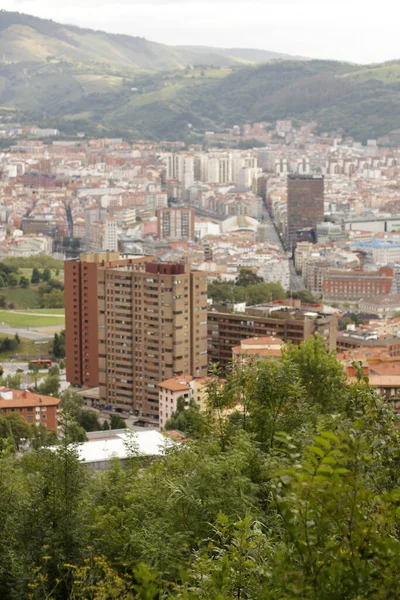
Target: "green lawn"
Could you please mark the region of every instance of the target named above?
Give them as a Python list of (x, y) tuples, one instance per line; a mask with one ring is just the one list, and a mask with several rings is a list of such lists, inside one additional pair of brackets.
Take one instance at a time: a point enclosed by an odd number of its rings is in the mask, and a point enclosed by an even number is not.
[(0, 288), (0, 296), (4, 296), (7, 304), (8, 305), (12, 303), (15, 309), (33, 309), (40, 306), (40, 301), (38, 289), (38, 286), (31, 286), (27, 288)]
[(28, 313), (20, 314), (9, 311), (0, 311), (0, 324), (4, 324), (12, 327), (21, 328), (34, 328), (41, 327), (63, 325), (65, 321), (63, 315), (53, 317), (41, 316), (36, 316)]
[[(22, 356), (34, 359), (35, 358), (44, 358), (48, 356), (51, 349), (52, 343), (51, 341), (44, 343), (36, 343), (32, 340), (26, 339), (21, 336), (21, 342), (17, 349), (15, 350), (0, 352), (0, 361), (8, 360), (12, 359), (18, 361), (18, 357)], [(7, 337), (11, 338), (13, 336), (7, 336), (4, 334), (0, 334), (0, 339), (4, 339)]]
[[(33, 308), (31, 309), (24, 309), (23, 312), (27, 313), (44, 314), (48, 314), (52, 315), (57, 316), (57, 315), (64, 316), (65, 312), (65, 309), (63, 308), (56, 309), (52, 308)], [(17, 310), (19, 309), (14, 309)]]

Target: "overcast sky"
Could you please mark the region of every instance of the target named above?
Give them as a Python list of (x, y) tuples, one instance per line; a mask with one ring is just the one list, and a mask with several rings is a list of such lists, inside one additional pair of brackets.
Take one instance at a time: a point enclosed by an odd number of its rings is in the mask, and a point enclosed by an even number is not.
[(1, 8), (27, 13), (61, 22), (105, 30), (109, 32), (130, 34), (173, 45), (186, 44), (226, 47), (258, 48), (317, 58), (328, 58), (366, 63), (400, 58), (400, 40), (399, 36), (400, 4), (399, 0), (381, 0), (377, 3), (370, 0), (250, 0), (246, 1), (224, 0), (121, 0), (113, 2), (108, 0), (1, 0)]

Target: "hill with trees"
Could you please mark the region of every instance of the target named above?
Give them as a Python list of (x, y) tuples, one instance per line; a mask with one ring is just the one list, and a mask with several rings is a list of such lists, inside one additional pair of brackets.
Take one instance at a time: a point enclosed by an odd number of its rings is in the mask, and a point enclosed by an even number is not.
[(176, 48), (150, 42), (142, 38), (112, 34), (69, 26), (17, 13), (0, 11), (0, 106), (20, 121), (56, 127), (68, 134), (82, 130), (89, 136), (114, 136), (201, 141), (205, 131), (219, 131), (249, 122), (270, 121), (286, 118), (307, 122), (316, 121), (320, 130), (336, 132), (340, 131), (361, 141), (387, 135), (400, 128), (400, 61), (364, 66), (332, 61), (300, 60), (283, 55), (253, 50), (230, 50), (207, 48)]
[[(335, 356), (327, 353), (320, 339), (311, 339), (301, 346), (285, 349), (281, 361), (252, 361), (234, 369), (223, 386), (215, 373), (208, 386), (208, 409), (204, 414), (189, 407), (190, 420), (178, 419), (179, 424), (190, 432), (190, 440), (167, 449), (164, 456), (145, 463), (136, 453), (133, 435), (128, 463), (112, 462), (109, 471), (95, 472), (80, 465), (75, 447), (61, 442), (55, 451), (42, 446), (42, 432), (36, 431), (29, 451), (17, 455), (26, 434), (18, 418), (0, 418), (0, 565), (0, 587), (3, 600), (75, 600), (84, 598), (95, 600), (168, 600), (325, 600), (394, 599), (398, 597), (400, 548), (399, 517), (400, 436), (396, 416), (363, 376), (360, 368), (355, 383), (349, 384)], [(82, 421), (81, 407), (72, 405)]]

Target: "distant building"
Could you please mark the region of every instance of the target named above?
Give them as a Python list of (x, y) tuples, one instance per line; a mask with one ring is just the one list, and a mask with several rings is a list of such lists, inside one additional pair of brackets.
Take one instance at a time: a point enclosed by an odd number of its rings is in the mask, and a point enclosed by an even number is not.
[(162, 429), (168, 420), (177, 409), (178, 398), (183, 398), (186, 407), (188, 407), (190, 402), (191, 392), (190, 382), (194, 379), (190, 376), (176, 376), (176, 377), (169, 379), (158, 384), (159, 390), (159, 424)]
[(289, 175), (287, 181), (287, 236), (288, 246), (291, 251), (295, 247), (296, 243), (297, 231), (313, 229), (316, 235), (317, 224), (322, 222), (324, 218), (324, 179), (322, 175)]
[(177, 207), (179, 208), (162, 208), (157, 211), (158, 223), (158, 239), (181, 240), (194, 240), (195, 232), (195, 213), (193, 208)]
[(297, 345), (318, 333), (322, 336), (328, 349), (333, 351), (336, 347), (337, 321), (335, 317), (328, 317), (317, 312), (272, 303), (270, 304), (247, 307), (244, 313), (233, 312), (233, 305), (211, 305), (208, 314), (208, 357), (210, 363), (217, 363), (224, 370), (231, 363), (233, 348), (240, 346), (242, 341), (251, 338), (277, 337), (284, 342), (290, 341)]
[(389, 295), (391, 291), (393, 276), (393, 268), (386, 267), (376, 271), (349, 270), (341, 269), (327, 269), (322, 276), (322, 291), (323, 295), (326, 300), (353, 301), (357, 301), (379, 295)]
[(28, 424), (44, 425), (48, 431), (56, 431), (58, 427), (58, 408), (60, 400), (52, 397), (20, 390), (16, 390), (1, 386), (0, 389), (0, 415), (6, 416), (12, 413), (20, 414)]
[(395, 313), (400, 313), (400, 293), (395, 295), (388, 295), (376, 296), (360, 300), (359, 305), (359, 309), (361, 313), (373, 314), (378, 316), (380, 319), (392, 318)]
[(286, 344), (279, 338), (269, 336), (267, 337), (263, 337), (249, 338), (241, 341), (240, 346), (234, 347), (232, 350), (233, 355), (232, 357), (234, 363), (241, 364), (245, 363), (248, 358), (256, 357), (261, 359), (269, 357), (272, 358), (280, 358), (281, 356), (282, 347)]

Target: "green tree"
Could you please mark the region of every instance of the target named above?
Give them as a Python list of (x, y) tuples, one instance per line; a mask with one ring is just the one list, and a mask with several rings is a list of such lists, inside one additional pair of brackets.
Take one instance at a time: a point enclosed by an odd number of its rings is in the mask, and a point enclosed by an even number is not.
[(53, 340), (53, 345), (52, 352), (55, 358), (65, 358), (65, 330), (63, 330), (60, 334), (56, 333), (55, 334)]
[(37, 269), (39, 268), (34, 267), (32, 271), (31, 279), (31, 283), (34, 284), (39, 284), (41, 280), (41, 275), (39, 270)]
[(17, 373), (15, 374), (9, 374), (5, 377), (2, 378), (2, 385), (9, 388), (19, 390), (21, 387), (23, 379), (21, 374)]
[(100, 423), (98, 419), (97, 413), (93, 410), (87, 409), (83, 409), (80, 416), (79, 420), (79, 424), (84, 430), (88, 432), (99, 431), (101, 428)]
[(49, 268), (47, 266), (43, 271), (42, 278), (44, 282), (49, 282), (51, 278), (51, 272)]
[(8, 283), (10, 287), (17, 287), (19, 284), (20, 279), (18, 275), (15, 273), (11, 273), (8, 278)]
[(119, 415), (115, 413), (114, 412), (111, 416), (110, 421), (110, 429), (121, 429), (126, 428), (126, 423), (124, 419)]
[(342, 365), (336, 359), (335, 353), (328, 351), (322, 337), (317, 335), (312, 337), (299, 346), (289, 345), (283, 352), (283, 366), (296, 365), (299, 375), (299, 380), (305, 391), (308, 401), (313, 405), (318, 404), (321, 411), (325, 413), (343, 410), (341, 404), (344, 400), (347, 381)]
[(249, 269), (241, 268), (238, 276), (235, 281), (235, 285), (238, 286), (246, 287), (249, 285), (254, 285), (264, 283), (263, 278), (256, 275), (253, 271)]
[(21, 276), (19, 283), (22, 288), (26, 288), (29, 287), (29, 278), (28, 280), (25, 276)]
[(5, 282), (2, 276), (0, 274), (0, 288), (3, 288), (5, 286)]
[(51, 292), (43, 294), (43, 300), (44, 308), (64, 308), (64, 295), (62, 291), (57, 289), (52, 289)]
[(38, 390), (41, 394), (49, 396), (57, 397), (59, 395), (60, 385), (60, 379), (59, 375), (54, 375), (48, 374), (39, 386)]
[(30, 427), (22, 416), (16, 412), (12, 412), (6, 416), (6, 421), (9, 423), (12, 434), (13, 439), (17, 449), (19, 450), (22, 442), (29, 440), (31, 434)]

